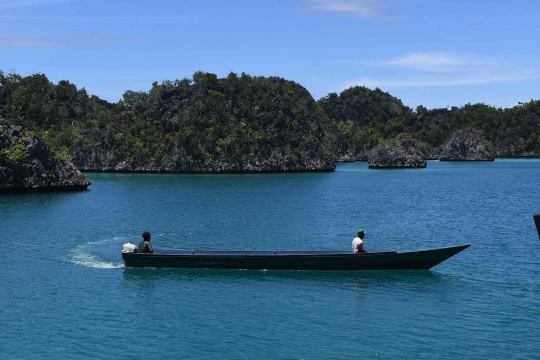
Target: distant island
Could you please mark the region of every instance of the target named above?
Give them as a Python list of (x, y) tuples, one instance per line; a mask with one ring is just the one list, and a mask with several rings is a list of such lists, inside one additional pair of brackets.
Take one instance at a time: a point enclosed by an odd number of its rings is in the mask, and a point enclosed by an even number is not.
[[(509, 109), (497, 108), (482, 104), (467, 104), (461, 107), (429, 110), (420, 105), (414, 110), (406, 106), (398, 99), (379, 89), (371, 90), (365, 87), (352, 87), (338, 94), (332, 93), (316, 101), (302, 85), (277, 77), (265, 77), (231, 73), (225, 78), (218, 78), (214, 73), (196, 72), (192, 78), (154, 83), (149, 91), (126, 91), (118, 103), (110, 103), (63, 79), (54, 85), (43, 73), (25, 76), (0, 71), (0, 115), (7, 123), (19, 126), (44, 140), (55, 152), (68, 159), (81, 171), (220, 173), (241, 173), (334, 171), (336, 162), (366, 160), (372, 150), (404, 145), (396, 139), (410, 139), (416, 144), (414, 152), (422, 159), (439, 159), (459, 131), (474, 131), (476, 147), (488, 156), (540, 156), (540, 101), (532, 100)], [(3, 148), (4, 155), (12, 150)], [(459, 156), (454, 160), (469, 160)]]

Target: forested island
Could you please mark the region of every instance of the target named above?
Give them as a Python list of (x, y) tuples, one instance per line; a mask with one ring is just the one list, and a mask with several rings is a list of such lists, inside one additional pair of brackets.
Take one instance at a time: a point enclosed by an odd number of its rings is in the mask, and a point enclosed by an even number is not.
[(12, 123), (22, 126), (40, 136), (60, 152), (69, 156), (78, 168), (85, 171), (119, 171), (215, 173), (242, 172), (331, 171), (335, 169), (335, 153), (342, 140), (335, 137), (340, 133), (304, 87), (277, 77), (266, 78), (232, 74), (220, 80), (214, 74), (198, 72), (192, 78), (153, 84), (149, 92), (126, 91), (121, 101), (111, 104), (64, 80), (54, 85), (42, 74), (24, 77), (13, 74), (0, 73), (0, 115)]
[[(54, 84), (43, 74), (25, 76), (0, 71), (0, 115), (7, 123), (18, 126), (42, 139), (54, 150), (57, 157), (68, 159), (81, 171), (223, 173), (333, 171), (336, 161), (367, 160), (371, 151), (382, 147), (413, 142), (415, 154), (422, 159), (439, 159), (451, 141), (478, 147), (488, 156), (540, 156), (540, 101), (531, 100), (511, 108), (497, 108), (483, 104), (467, 104), (463, 106), (429, 110), (420, 105), (413, 110), (391, 95), (379, 89), (371, 90), (365, 87), (352, 87), (338, 94), (332, 93), (316, 101), (303, 86), (283, 78), (230, 74), (225, 78), (217, 78), (216, 74), (196, 72), (191, 79), (154, 82), (149, 91), (126, 91), (118, 103), (110, 103), (65, 80)], [(11, 147), (0, 148), (0, 167), (13, 157)], [(473, 131), (475, 139), (469, 140), (460, 137), (464, 130)], [(464, 156), (445, 160), (469, 160)]]
[(467, 104), (461, 107), (455, 107), (429, 110), (420, 105), (414, 110), (403, 105), (400, 100), (379, 89), (371, 90), (365, 87), (352, 87), (339, 94), (332, 93), (318, 101), (319, 106), (345, 136), (346, 140), (340, 147), (346, 151), (336, 154), (337, 161), (366, 160), (371, 150), (396, 138), (414, 138), (421, 143), (422, 152), (425, 159), (438, 159), (442, 153), (445, 146), (456, 132), (462, 130), (474, 130), (489, 151), (496, 157), (540, 156), (540, 101), (531, 100), (511, 108), (497, 108), (483, 104)]

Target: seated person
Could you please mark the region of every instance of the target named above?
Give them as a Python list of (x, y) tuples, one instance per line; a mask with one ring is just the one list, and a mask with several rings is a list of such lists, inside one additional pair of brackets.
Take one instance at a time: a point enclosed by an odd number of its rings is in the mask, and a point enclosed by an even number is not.
[(153, 253), (153, 249), (151, 244), (150, 241), (151, 235), (149, 232), (145, 231), (142, 235), (143, 239), (144, 240), (140, 242), (138, 248), (138, 252), (141, 253)]
[(359, 229), (357, 234), (359, 235), (357, 237), (353, 239), (352, 244), (352, 249), (353, 253), (361, 253), (365, 252), (364, 248), (363, 239), (365, 234), (363, 229)]

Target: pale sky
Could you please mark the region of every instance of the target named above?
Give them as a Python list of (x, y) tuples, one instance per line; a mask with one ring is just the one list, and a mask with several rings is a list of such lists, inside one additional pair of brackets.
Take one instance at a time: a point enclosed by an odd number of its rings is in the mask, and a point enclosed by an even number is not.
[(0, 70), (26, 75), (42, 73), (55, 83), (65, 79), (108, 101), (117, 102), (126, 90), (149, 90), (152, 82), (189, 78), (197, 71), (211, 72), (225, 78), (230, 72), (267, 76), (279, 76), (303, 85), (316, 99), (358, 85), (381, 89), (400, 99), (409, 107), (423, 106), (433, 108), (479, 103), (502, 107), (514, 106), (519, 102), (540, 99), (540, 48), (537, 44), (540, 31), (540, 1), (451, 0), (173, 0), (132, 1), (115, 0), (0, 0)]

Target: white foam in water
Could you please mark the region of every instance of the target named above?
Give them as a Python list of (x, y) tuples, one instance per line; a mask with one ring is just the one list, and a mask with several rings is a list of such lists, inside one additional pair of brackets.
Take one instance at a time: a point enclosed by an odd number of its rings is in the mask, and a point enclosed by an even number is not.
[(75, 264), (87, 267), (107, 269), (116, 268), (120, 268), (125, 267), (123, 263), (108, 262), (99, 257), (100, 256), (85, 254), (75, 254), (71, 257), (70, 261)]
[[(64, 259), (76, 265), (94, 268), (110, 269), (113, 268), (123, 268), (124, 264), (123, 260), (117, 261), (112, 260), (120, 258), (123, 244), (129, 242), (138, 244), (141, 239), (140, 235), (127, 236), (116, 237), (93, 241), (78, 245), (75, 249), (71, 250), (69, 255)], [(186, 236), (186, 234), (166, 233), (158, 233), (155, 237), (160, 243), (160, 249), (167, 249), (169, 244), (168, 239)]]
[[(66, 260), (70, 261), (74, 264), (87, 267), (108, 269), (125, 267), (123, 261), (118, 262), (105, 260), (101, 255), (95, 253), (93, 249), (105, 250), (108, 254), (112, 252), (119, 254), (123, 243), (128, 242), (130, 238), (122, 237), (113, 238), (94, 241), (79, 245), (74, 249), (70, 251), (70, 254)], [(106, 251), (110, 249), (112, 251)]]

